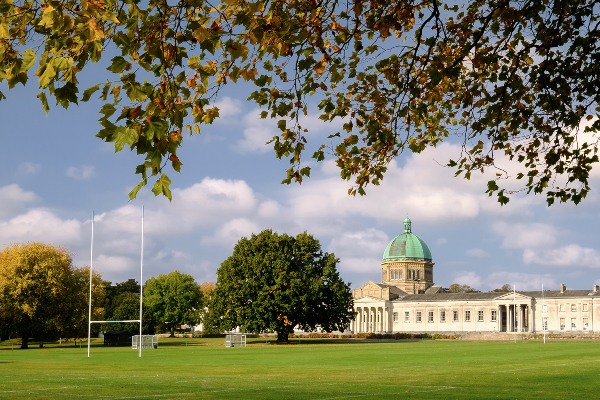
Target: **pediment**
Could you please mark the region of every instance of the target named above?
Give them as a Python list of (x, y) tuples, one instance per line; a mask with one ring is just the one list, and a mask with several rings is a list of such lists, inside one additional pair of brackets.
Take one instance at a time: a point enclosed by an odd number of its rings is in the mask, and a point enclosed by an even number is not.
[(513, 292), (509, 292), (501, 295), (495, 298), (495, 300), (504, 300), (508, 301), (519, 300), (528, 300), (532, 299), (532, 297), (521, 294), (517, 292), (517, 293)]
[(372, 289), (381, 290), (382, 288), (382, 286), (372, 281), (369, 281), (362, 286), (361, 289), (366, 290)]

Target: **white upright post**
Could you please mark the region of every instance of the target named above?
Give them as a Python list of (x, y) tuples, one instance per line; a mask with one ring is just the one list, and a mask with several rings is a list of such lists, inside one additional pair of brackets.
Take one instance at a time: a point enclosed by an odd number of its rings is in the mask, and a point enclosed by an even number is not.
[(139, 346), (139, 357), (143, 356), (142, 355), (142, 345), (143, 341), (142, 332), (142, 324), (143, 302), (143, 263), (144, 241), (144, 206), (142, 206), (142, 221), (141, 244), (140, 267), (140, 293), (139, 316), (139, 335), (140, 341)]
[(92, 292), (93, 270), (93, 253), (94, 231), (94, 211), (92, 214), (91, 245), (90, 252), (90, 266), (89, 287), (88, 322), (88, 338), (87, 345), (88, 343), (87, 351), (87, 355), (89, 359), (90, 355), (91, 328), (92, 308)]

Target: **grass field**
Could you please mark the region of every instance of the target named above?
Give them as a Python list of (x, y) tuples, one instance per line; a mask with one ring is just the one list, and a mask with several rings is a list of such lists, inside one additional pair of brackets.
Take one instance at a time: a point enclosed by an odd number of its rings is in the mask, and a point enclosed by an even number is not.
[(200, 339), (161, 339), (157, 350), (145, 350), (139, 359), (137, 351), (129, 348), (105, 348), (94, 344), (88, 359), (86, 347), (56, 346), (26, 350), (10, 350), (14, 344), (3, 342), (0, 346), (0, 399), (184, 399), (470, 399), (600, 399), (600, 343), (591, 341), (517, 341), (495, 342), (443, 341), (355, 342), (302, 340), (290, 345), (269, 344), (263, 339), (252, 339), (246, 348), (225, 348), (223, 339)]

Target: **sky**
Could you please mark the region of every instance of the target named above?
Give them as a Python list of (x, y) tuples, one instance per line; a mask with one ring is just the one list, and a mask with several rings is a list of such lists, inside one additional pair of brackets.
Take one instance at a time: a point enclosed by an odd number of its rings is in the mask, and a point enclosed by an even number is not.
[[(140, 265), (143, 259), (143, 280), (176, 270), (193, 275), (198, 282), (215, 282), (217, 268), (230, 255), (238, 239), (268, 229), (293, 235), (306, 231), (320, 241), (324, 251), (336, 254), (341, 278), (355, 289), (368, 281), (381, 282), (380, 262), (387, 243), (403, 232), (403, 219), (408, 216), (412, 222), (412, 232), (426, 242), (434, 259), (434, 284), (446, 287), (453, 283), (466, 284), (485, 292), (507, 283), (519, 290), (558, 289), (562, 282), (570, 289), (591, 289), (593, 284), (600, 284), (600, 168), (593, 171), (592, 191), (581, 205), (559, 204), (548, 207), (543, 196), (517, 195), (505, 207), (485, 194), (487, 176), (475, 175), (469, 181), (454, 177), (454, 172), (443, 165), (460, 153), (460, 146), (448, 142), (420, 154), (404, 153), (392, 162), (380, 186), (367, 186), (367, 196), (348, 196), (349, 182), (342, 180), (333, 160), (311, 164), (308, 151), (305, 159), (312, 167), (312, 176), (301, 184), (281, 185), (289, 161), (277, 159), (267, 141), (277, 132), (276, 121), (260, 120), (258, 108), (246, 100), (248, 94), (244, 87), (229, 87), (218, 99), (222, 117), (212, 125), (203, 127), (200, 135), (185, 138), (179, 155), (183, 165), (181, 173), (171, 172), (173, 200), (154, 196), (147, 187), (131, 202), (127, 195), (138, 181), (134, 167), (144, 159), (127, 149), (115, 154), (114, 146), (94, 137), (99, 129), (98, 104), (86, 103), (65, 110), (55, 106), (46, 116), (35, 96), (34, 84), (9, 90), (0, 88), (9, 98), (0, 102), (0, 249), (11, 244), (38, 241), (64, 247), (72, 254), (75, 267), (91, 264), (106, 280), (116, 283), (132, 278), (140, 281)], [(303, 122), (311, 128), (309, 140), (321, 140), (335, 131), (338, 126), (325, 124), (312, 115)], [(94, 239), (92, 243), (92, 214), (94, 218)], [(142, 206), (144, 211), (142, 236)]]

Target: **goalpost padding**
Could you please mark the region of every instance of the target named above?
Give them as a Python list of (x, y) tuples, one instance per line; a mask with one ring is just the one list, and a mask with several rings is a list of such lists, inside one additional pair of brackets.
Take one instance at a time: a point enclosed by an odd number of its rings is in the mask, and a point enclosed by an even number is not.
[(141, 349), (139, 348), (148, 349), (157, 349), (158, 345), (158, 335), (133, 335), (132, 338), (132, 349)]

